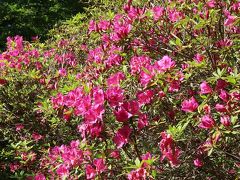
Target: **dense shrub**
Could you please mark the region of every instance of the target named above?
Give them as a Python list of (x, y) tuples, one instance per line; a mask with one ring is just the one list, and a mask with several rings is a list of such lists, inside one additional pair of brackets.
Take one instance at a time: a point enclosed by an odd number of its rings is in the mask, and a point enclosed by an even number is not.
[(92, 8), (92, 19), (86, 23), (87, 15), (79, 15), (58, 29), (52, 31), (53, 38), (45, 44), (23, 42), (21, 37), (8, 38), (8, 50), (0, 55), (0, 93), (2, 150), (1, 151), (1, 171), (4, 176), (41, 179), (139, 179), (233, 179), (239, 177), (240, 156), (239, 152), (240, 130), (239, 113), (240, 103), (239, 28), (239, 13), (240, 3), (236, 1), (208, 1), (204, 3), (196, 0), (186, 1), (150, 1), (142, 2), (128, 0), (121, 9), (122, 1), (115, 5), (109, 1), (100, 6), (99, 10)]

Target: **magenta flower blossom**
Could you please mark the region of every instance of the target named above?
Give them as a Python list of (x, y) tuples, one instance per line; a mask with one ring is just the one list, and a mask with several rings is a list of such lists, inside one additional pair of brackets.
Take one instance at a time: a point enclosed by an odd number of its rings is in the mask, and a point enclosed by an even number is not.
[(110, 87), (112, 88), (108, 88), (106, 92), (106, 97), (110, 105), (110, 106), (114, 107), (118, 105), (119, 105), (119, 103), (123, 102), (124, 97), (123, 93), (125, 92), (119, 87)]
[(146, 178), (147, 172), (144, 168), (140, 168), (136, 170), (132, 170), (128, 175), (128, 180), (145, 180)]
[(226, 91), (221, 89), (219, 97), (225, 102), (227, 102), (229, 100), (230, 96)]
[(61, 164), (59, 168), (56, 170), (57, 174), (61, 177), (66, 177), (64, 178), (68, 177), (69, 173), (69, 169), (63, 164)]
[(197, 54), (194, 56), (194, 60), (198, 62), (199, 63), (200, 63), (204, 60), (204, 56), (200, 54)]
[(194, 112), (198, 107), (198, 102), (194, 99), (196, 98), (192, 97), (188, 100), (184, 100), (182, 103), (182, 108), (181, 109), (186, 112)]
[(110, 22), (106, 20), (101, 20), (98, 24), (97, 26), (99, 30), (104, 31), (108, 29), (109, 29), (110, 25)]
[(113, 139), (114, 143), (116, 144), (118, 149), (122, 147), (127, 143), (128, 143), (128, 140), (130, 135), (132, 131), (132, 129), (127, 125), (124, 126), (118, 130), (118, 132), (116, 133), (114, 138)]
[(60, 68), (58, 72), (60, 76), (64, 77), (65, 76), (67, 75), (67, 72), (65, 68)]
[(169, 15), (168, 13), (170, 21), (172, 22), (176, 22), (180, 20), (183, 16), (183, 13), (180, 12), (174, 9), (175, 10), (168, 10)]
[(38, 141), (43, 138), (43, 136), (35, 132), (33, 132), (32, 137), (35, 141)]
[(110, 76), (107, 80), (108, 87), (113, 86), (120, 86), (120, 81), (125, 79), (125, 76), (123, 72), (118, 72)]
[(162, 132), (161, 134), (162, 140), (160, 142), (160, 149), (162, 154), (161, 161), (163, 161), (166, 157), (170, 163), (171, 166), (174, 167), (178, 165), (179, 163), (179, 157), (181, 152), (174, 144), (174, 142), (170, 134), (165, 133), (167, 132)]
[(200, 85), (200, 90), (201, 88), (200, 94), (208, 94), (212, 92), (212, 90), (208, 83), (205, 81), (203, 81)]
[(236, 21), (236, 17), (231, 15), (229, 15), (225, 21), (224, 24), (226, 26), (232, 26), (235, 22)]
[(160, 72), (164, 72), (168, 69), (173, 68), (175, 65), (175, 61), (174, 61), (168, 56), (163, 56), (163, 58), (161, 60), (157, 61), (157, 67)]
[(144, 87), (146, 87), (151, 81), (154, 76), (154, 68), (151, 66), (147, 66), (149, 67), (145, 68), (148, 72), (142, 70), (140, 73), (140, 84)]
[(139, 102), (135, 100), (130, 100), (132, 101), (125, 101), (122, 105), (123, 108), (124, 106), (124, 110), (125, 109), (130, 113), (134, 115), (138, 114), (139, 113), (140, 105), (139, 107)]
[(86, 175), (86, 178), (89, 179), (94, 179), (94, 178), (96, 175), (96, 171), (92, 166), (88, 164), (86, 167), (85, 171)]
[(178, 92), (179, 91), (181, 86), (180, 87), (181, 83), (179, 80), (173, 80), (169, 85), (168, 91), (171, 93), (174, 92)]
[(210, 115), (204, 115), (201, 119), (201, 123), (199, 125), (200, 128), (206, 129), (210, 129), (214, 126), (215, 122)]
[(162, 15), (163, 17), (164, 9), (165, 8), (158, 6), (156, 6), (152, 8), (154, 20), (156, 21), (160, 19), (161, 17)]
[(205, 112), (205, 114), (210, 114), (211, 112), (211, 107), (207, 104), (205, 104), (203, 108), (203, 109)]
[(217, 5), (216, 4), (215, 0), (209, 0), (206, 4), (208, 7), (213, 8)]
[[(152, 159), (152, 157), (151, 153), (147, 152), (146, 154), (141, 155), (141, 159), (143, 160), (147, 160), (146, 161)], [(144, 168), (151, 166), (146, 162), (144, 162), (142, 165), (143, 169)]]
[(140, 106), (151, 103), (152, 97), (153, 99), (154, 94), (153, 90), (145, 90), (147, 91), (137, 93), (137, 98)]
[(148, 123), (148, 118), (146, 114), (141, 114), (139, 115), (138, 124), (138, 130), (140, 130), (147, 126), (148, 126), (149, 122)]
[(120, 159), (121, 156), (119, 151), (117, 150), (113, 150), (110, 154), (110, 156), (111, 158)]
[(226, 80), (219, 79), (217, 80), (216, 89), (219, 90), (226, 88), (228, 86), (228, 82), (224, 81)]
[(225, 105), (220, 104), (216, 104), (215, 107), (216, 111), (221, 112), (227, 112), (227, 110), (225, 106)]
[(94, 20), (91, 20), (89, 23), (89, 28), (88, 29), (90, 34), (92, 31), (96, 31), (97, 28), (96, 23)]
[(203, 166), (203, 162), (198, 158), (194, 160), (194, 165), (197, 167), (202, 167)]
[(107, 168), (107, 165), (106, 167), (104, 159), (100, 158), (96, 159), (94, 159), (93, 163), (96, 168), (96, 172), (100, 174), (100, 173), (104, 172)]
[(142, 69), (142, 67), (146, 68), (147, 67), (151, 64), (151, 59), (147, 56), (133, 56), (130, 61), (131, 74), (134, 75), (137, 73), (140, 73)]
[(96, 105), (103, 105), (104, 103), (104, 93), (102, 89), (98, 88), (95, 88), (91, 91), (93, 91), (93, 97), (95, 106)]
[(34, 180), (46, 180), (45, 176), (43, 175), (45, 174), (39, 173), (34, 177)]
[(15, 125), (16, 131), (21, 131), (24, 127), (24, 125), (20, 123)]
[(230, 126), (231, 124), (230, 117), (227, 115), (225, 115), (220, 118), (220, 122), (226, 127)]
[(122, 107), (118, 107), (118, 110), (116, 111), (114, 111), (114, 115), (116, 116), (116, 120), (120, 122), (125, 122), (130, 118), (132, 117), (132, 114), (128, 112)]

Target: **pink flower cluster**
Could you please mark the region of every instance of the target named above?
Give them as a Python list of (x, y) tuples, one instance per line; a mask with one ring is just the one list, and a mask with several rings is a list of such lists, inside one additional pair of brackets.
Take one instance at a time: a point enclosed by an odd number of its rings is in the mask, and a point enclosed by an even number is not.
[[(78, 129), (84, 139), (88, 135), (95, 136), (99, 136), (102, 130), (103, 126), (102, 118), (104, 111), (104, 94), (103, 90), (97, 87), (94, 87), (89, 94), (85, 93), (83, 89), (84, 88), (75, 88), (77, 89), (71, 91), (66, 95), (59, 94), (55, 97), (52, 98), (52, 103), (54, 108), (57, 109), (65, 107), (69, 108), (73, 108), (74, 110), (73, 114), (77, 116), (82, 116), (84, 120), (78, 127)], [(64, 116), (65, 120), (69, 120), (70, 116), (68, 115), (69, 116)], [(65, 112), (67, 112), (67, 109), (65, 109)]]
[(160, 142), (160, 149), (162, 154), (161, 159), (162, 162), (166, 157), (170, 164), (173, 168), (174, 167), (179, 165), (179, 157), (181, 153), (181, 152), (179, 148), (175, 146), (174, 142), (170, 134), (165, 133), (167, 132), (162, 132), (161, 134), (162, 140)]
[[(83, 150), (79, 149), (80, 141), (78, 140), (74, 141), (71, 141), (70, 145), (68, 146), (66, 145), (56, 146), (50, 150), (47, 158), (45, 157), (41, 159), (41, 169), (47, 168), (48, 170), (48, 174), (51, 174), (51, 177), (54, 178), (58, 177), (63, 178), (67, 178), (72, 179), (76, 175), (72, 175), (71, 176), (70, 171), (74, 169), (84, 169), (85, 167), (86, 179), (94, 179), (95, 176), (107, 170), (107, 166), (105, 164), (105, 160), (101, 158), (94, 158), (91, 165), (91, 159), (92, 153), (88, 150)], [(36, 180), (45, 179), (44, 174), (43, 174), (39, 172), (35, 177)], [(49, 167), (51, 167), (51, 169), (57, 169), (54, 171), (50, 170)]]

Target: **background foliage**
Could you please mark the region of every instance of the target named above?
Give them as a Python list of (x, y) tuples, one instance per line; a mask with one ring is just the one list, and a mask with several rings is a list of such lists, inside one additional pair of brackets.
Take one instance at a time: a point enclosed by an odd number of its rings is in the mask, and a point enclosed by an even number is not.
[(26, 40), (30, 40), (34, 36), (39, 36), (40, 40), (45, 40), (48, 36), (48, 31), (56, 24), (61, 20), (65, 20), (70, 18), (74, 15), (80, 12), (84, 12), (84, 8), (87, 4), (86, 2), (77, 0), (37, 0), (39, 1), (31, 0), (1, 0), (0, 3), (0, 48), (4, 48), (6, 41), (6, 37), (11, 36), (17, 35), (22, 35)]

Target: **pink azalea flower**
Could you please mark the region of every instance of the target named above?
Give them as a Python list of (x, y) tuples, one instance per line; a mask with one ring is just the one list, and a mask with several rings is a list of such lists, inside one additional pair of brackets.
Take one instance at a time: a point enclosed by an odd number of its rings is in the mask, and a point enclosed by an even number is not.
[(1, 79), (0, 77), (0, 85), (3, 85), (7, 83), (8, 82), (4, 79)]
[(203, 162), (198, 158), (194, 160), (194, 165), (197, 167), (202, 167), (203, 166)]
[(233, 45), (233, 41), (227, 38), (223, 39), (219, 41), (216, 42), (216, 46), (220, 48), (229, 47)]
[(58, 70), (59, 75), (63, 77), (67, 75), (67, 73), (66, 69), (62, 68)]
[(173, 68), (175, 65), (175, 61), (174, 61), (168, 56), (163, 56), (163, 58), (161, 60), (157, 61), (157, 65), (160, 72), (164, 72), (168, 69)]
[(224, 24), (226, 26), (231, 26), (235, 23), (236, 19), (236, 17), (234, 16), (229, 15), (225, 21)]
[(45, 176), (43, 175), (45, 174), (39, 173), (34, 177), (34, 180), (46, 180)]
[(101, 20), (98, 24), (98, 26), (99, 30), (103, 31), (107, 30), (110, 26), (110, 22), (105, 20)]
[(147, 91), (137, 93), (137, 98), (140, 106), (151, 103), (151, 101), (154, 95), (154, 92), (151, 90), (145, 90)]
[(194, 97), (192, 97), (188, 100), (184, 100), (182, 103), (182, 110), (186, 112), (193, 112), (198, 108), (198, 104)]
[(112, 158), (118, 159), (122, 156), (120, 156), (120, 152), (117, 150), (113, 150), (110, 154), (111, 159)]
[(133, 115), (128, 112), (122, 107), (118, 107), (118, 110), (116, 111), (114, 111), (114, 115), (116, 116), (116, 120), (120, 122), (126, 122), (129, 118), (133, 117), (131, 116)]
[(73, 148), (78, 148), (80, 143), (79, 140), (72, 140), (70, 143), (70, 147)]
[(134, 75), (137, 73), (140, 73), (142, 69), (142, 67), (146, 68), (147, 67), (151, 64), (151, 59), (147, 56), (133, 56), (130, 61), (131, 74)]
[(175, 22), (179, 21), (182, 17), (182, 13), (176, 10), (169, 10), (169, 18), (171, 22)]
[(200, 54), (197, 54), (194, 56), (194, 60), (198, 62), (199, 63), (200, 63), (204, 60), (204, 56)]
[(104, 159), (100, 158), (96, 159), (94, 159), (93, 164), (94, 164), (96, 168), (96, 172), (99, 173), (100, 173), (104, 172), (107, 168), (107, 165), (106, 167)]
[(152, 8), (154, 20), (156, 21), (160, 19), (161, 17), (162, 15), (163, 17), (164, 9), (165, 8), (158, 6), (156, 6)]
[(211, 112), (211, 108), (207, 103), (205, 106), (204, 104), (203, 110), (204, 110), (206, 114), (210, 114)]
[(66, 177), (64, 178), (68, 177), (69, 173), (69, 171), (67, 167), (63, 164), (61, 164), (59, 168), (56, 170), (57, 174), (61, 177)]
[(212, 92), (212, 89), (211, 88), (206, 81), (203, 81), (200, 85), (200, 90), (201, 88), (200, 94), (208, 94)]
[(145, 68), (149, 71), (148, 73), (142, 70), (140, 73), (140, 82), (142, 86), (146, 87), (151, 81), (154, 76), (153, 69), (152, 67), (151, 69), (149, 65), (149, 68)]
[(10, 163), (9, 168), (10, 166), (10, 171), (13, 172), (14, 172), (20, 168), (20, 165), (17, 163)]
[(43, 136), (35, 132), (33, 132), (32, 137), (35, 141), (38, 141), (43, 138)]
[(22, 131), (20, 130), (24, 128), (24, 125), (22, 124), (16, 124), (15, 127), (16, 127), (16, 131)]
[(94, 104), (97, 105), (103, 105), (104, 103), (104, 93), (102, 89), (98, 88), (93, 88), (92, 93), (93, 91), (93, 96)]
[(208, 7), (213, 8), (214, 8), (216, 4), (215, 0), (210, 0), (206, 3)]
[(169, 85), (168, 91), (171, 93), (174, 92), (178, 92), (180, 90), (180, 86), (181, 82), (178, 80), (173, 80)]
[[(152, 157), (151, 153), (147, 152), (147, 153), (142, 155), (141, 158), (143, 160), (147, 160), (145, 161), (152, 159)], [(144, 162), (142, 166), (144, 168), (149, 167), (149, 164), (146, 162)]]
[(92, 166), (88, 164), (86, 167), (85, 171), (86, 175), (86, 178), (89, 179), (94, 179), (96, 175), (96, 171)]
[(138, 130), (140, 130), (147, 126), (148, 126), (149, 122), (148, 121), (147, 115), (145, 114), (141, 114), (139, 115), (138, 124)]
[(139, 102), (135, 100), (130, 100), (132, 101), (125, 101), (122, 105), (123, 108), (124, 106), (124, 110), (125, 109), (130, 113), (134, 115), (138, 114), (139, 113), (140, 105), (139, 107)]
[(240, 101), (240, 93), (236, 92), (232, 92), (231, 94), (231, 98), (235, 99), (236, 100)]
[(174, 167), (178, 165), (179, 163), (179, 157), (181, 152), (174, 144), (174, 142), (170, 134), (165, 133), (167, 132), (162, 132), (161, 134), (162, 140), (160, 142), (160, 149), (162, 154), (161, 161), (163, 161), (166, 157), (170, 163), (171, 166)]
[(215, 122), (210, 115), (204, 115), (201, 119), (201, 123), (199, 125), (200, 128), (206, 129), (210, 129), (214, 126)]
[(111, 107), (114, 107), (119, 105), (119, 103), (122, 103), (124, 98), (124, 94), (123, 96), (124, 91), (119, 87), (112, 87), (108, 88), (105, 94), (106, 94), (106, 98), (108, 101)]
[(219, 79), (217, 80), (216, 89), (219, 90), (226, 88), (228, 85), (228, 84), (225, 80)]
[(146, 178), (147, 173), (145, 169), (144, 168), (140, 168), (136, 170), (132, 170), (128, 175), (128, 180), (145, 180)]
[(225, 102), (227, 102), (229, 100), (230, 96), (226, 91), (221, 89), (219, 97)]
[(96, 29), (96, 22), (93, 20), (92, 19), (89, 23), (89, 28), (88, 29), (90, 34), (92, 31), (96, 31), (97, 27)]
[(132, 129), (127, 125), (124, 126), (118, 130), (118, 132), (116, 133), (114, 138), (113, 139), (114, 143), (116, 144), (118, 149), (122, 147), (127, 143), (130, 135), (132, 131)]
[(120, 86), (120, 81), (125, 79), (125, 76), (123, 72), (118, 72), (110, 76), (107, 80), (108, 87), (113, 86)]
[(231, 124), (230, 117), (227, 115), (225, 115), (220, 118), (220, 122), (226, 127), (230, 126)]
[(215, 107), (216, 111), (221, 112), (226, 112), (227, 110), (225, 106), (225, 105), (220, 104), (216, 104)]
[(158, 92), (158, 95), (161, 99), (162, 98), (166, 96), (166, 93), (165, 92), (161, 90), (161, 91)]

